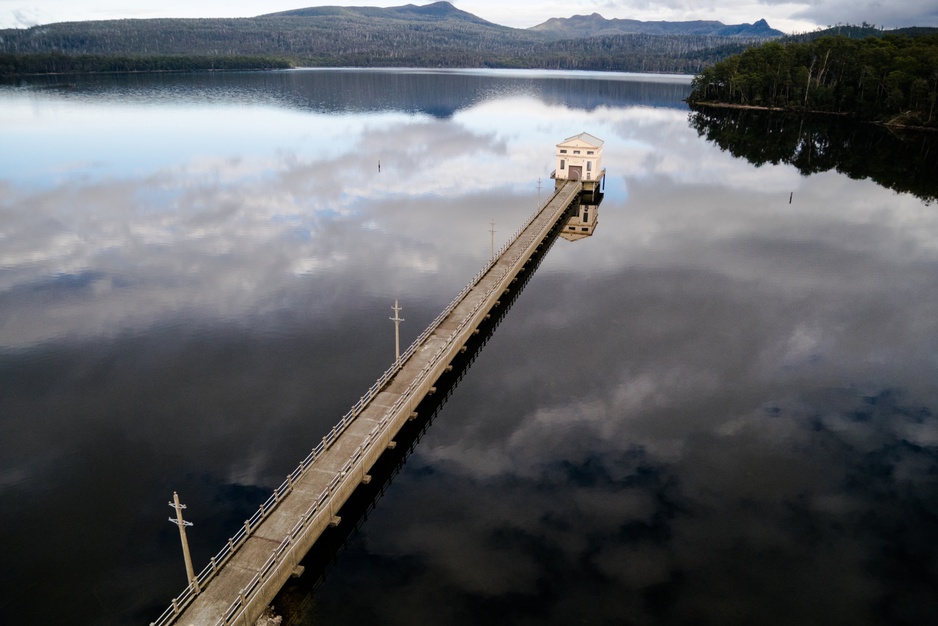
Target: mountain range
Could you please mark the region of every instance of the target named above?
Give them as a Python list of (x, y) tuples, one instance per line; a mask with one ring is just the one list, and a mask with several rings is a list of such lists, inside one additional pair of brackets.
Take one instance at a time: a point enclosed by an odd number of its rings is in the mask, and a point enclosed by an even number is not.
[(0, 54), (15, 55), (7, 67), (17, 66), (22, 55), (89, 56), (127, 61), (110, 68), (123, 69), (140, 66), (139, 58), (160, 59), (171, 55), (198, 58), (264, 57), (277, 60), (277, 65), (385, 67), (487, 67), (640, 71), (695, 73), (707, 65), (754, 43), (782, 36), (762, 19), (754, 24), (725, 25), (719, 22), (647, 22), (604, 18), (598, 14), (552, 19), (529, 29), (515, 29), (483, 20), (444, 1), (418, 6), (411, 4), (389, 8), (367, 7), (313, 7), (262, 15), (252, 18), (204, 19), (133, 19), (56, 23), (24, 29), (0, 29)]
[[(527, 30), (557, 38), (573, 38), (625, 34), (668, 35), (693, 35), (731, 37), (769, 38), (785, 36), (783, 32), (771, 28), (764, 19), (752, 24), (726, 25), (718, 21), (687, 21), (679, 22), (657, 21), (643, 21), (627, 19), (607, 19), (597, 13), (589, 15), (576, 15), (569, 18), (552, 18)], [(501, 27), (457, 8), (446, 0), (424, 5), (407, 5), (389, 8), (367, 7), (341, 7), (333, 6), (304, 8), (263, 15), (259, 17), (374, 18), (410, 19), (420, 21), (458, 20), (493, 27)]]
[(726, 25), (718, 21), (684, 21), (680, 22), (658, 21), (643, 21), (628, 19), (607, 19), (596, 12), (588, 16), (578, 15), (568, 18), (552, 18), (528, 30), (530, 30), (562, 38), (589, 37), (626, 34), (665, 35), (687, 35), (765, 39), (785, 36), (783, 32), (772, 29), (763, 18), (753, 24)]

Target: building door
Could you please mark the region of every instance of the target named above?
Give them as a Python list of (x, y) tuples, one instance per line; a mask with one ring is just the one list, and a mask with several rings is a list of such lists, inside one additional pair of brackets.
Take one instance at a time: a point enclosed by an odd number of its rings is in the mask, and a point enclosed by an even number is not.
[(580, 180), (582, 176), (582, 166), (570, 166), (568, 169), (568, 179), (573, 180)]

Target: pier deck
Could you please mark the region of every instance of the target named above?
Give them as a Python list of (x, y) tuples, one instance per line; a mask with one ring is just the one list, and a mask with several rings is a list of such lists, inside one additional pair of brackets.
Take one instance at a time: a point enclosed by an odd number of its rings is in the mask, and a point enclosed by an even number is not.
[(153, 625), (218, 626), (229, 624), (250, 625), (264, 611), (324, 530), (339, 521), (335, 515), (360, 483), (370, 481), (369, 470), (386, 449), (395, 445), (394, 437), (424, 397), (435, 391), (434, 384), (493, 308), (558, 222), (583, 189), (582, 181), (568, 181), (558, 186), (550, 198), (405, 352), (336, 425), (321, 442), (207, 566), (192, 585), (172, 603)]

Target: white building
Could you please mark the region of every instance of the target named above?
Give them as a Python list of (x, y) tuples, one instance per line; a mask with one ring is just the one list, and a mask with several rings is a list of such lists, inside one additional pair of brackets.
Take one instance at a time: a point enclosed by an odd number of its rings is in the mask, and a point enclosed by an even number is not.
[(557, 182), (568, 180), (597, 181), (603, 178), (602, 153), (603, 141), (587, 133), (584, 132), (568, 138), (557, 145), (556, 160), (556, 168), (553, 176)]

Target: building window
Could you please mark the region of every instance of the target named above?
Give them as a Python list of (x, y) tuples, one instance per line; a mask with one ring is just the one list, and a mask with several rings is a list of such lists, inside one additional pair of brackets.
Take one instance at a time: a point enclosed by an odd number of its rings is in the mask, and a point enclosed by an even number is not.
[(592, 161), (587, 161), (586, 164), (587, 167), (586, 168), (589, 173), (592, 169)]
[(584, 210), (583, 215), (583, 222), (587, 222), (589, 221), (589, 217), (588, 213), (589, 212)]
[(576, 155), (580, 154), (580, 151), (579, 150), (575, 150), (574, 149), (573, 154)]
[(594, 155), (594, 151), (587, 151), (587, 155)]
[(560, 161), (560, 168), (561, 170), (565, 169), (565, 161), (566, 160), (562, 159)]
[(580, 229), (582, 230), (580, 231), (584, 232), (588, 232), (589, 230), (589, 228), (584, 227)]
[(567, 150), (565, 149), (561, 149), (560, 152), (562, 154), (567, 154)]

